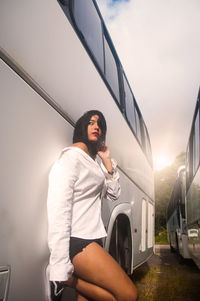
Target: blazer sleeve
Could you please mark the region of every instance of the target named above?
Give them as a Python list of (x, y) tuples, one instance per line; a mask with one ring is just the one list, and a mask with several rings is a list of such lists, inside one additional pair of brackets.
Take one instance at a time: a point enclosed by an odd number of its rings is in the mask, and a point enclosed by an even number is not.
[(72, 208), (74, 188), (75, 183), (77, 179), (77, 160), (74, 153), (68, 149), (61, 157), (53, 166), (50, 173), (49, 178), (49, 183), (47, 203), (48, 219), (48, 243), (50, 251), (49, 271), (50, 275), (50, 281), (64, 281), (68, 280), (73, 273), (74, 269), (69, 257), (69, 248), (71, 228), (72, 212)]
[(120, 177), (119, 173), (117, 169), (117, 164), (116, 160), (112, 159), (111, 159), (114, 172), (113, 177), (110, 176), (107, 171), (105, 167), (101, 161), (101, 167), (105, 176), (105, 183), (103, 191), (103, 197), (111, 201), (114, 201), (118, 199), (120, 195), (121, 191), (121, 189), (119, 181)]

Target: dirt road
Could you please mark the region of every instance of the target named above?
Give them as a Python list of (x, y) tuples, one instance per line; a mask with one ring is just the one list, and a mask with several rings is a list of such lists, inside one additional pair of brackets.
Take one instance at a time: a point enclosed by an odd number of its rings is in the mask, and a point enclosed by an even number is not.
[(200, 272), (191, 260), (188, 260), (183, 263), (179, 264), (179, 259), (175, 253), (171, 253), (169, 246), (160, 246), (156, 245), (155, 254), (144, 264), (136, 270), (134, 272), (132, 278), (138, 289), (140, 297), (139, 301), (200, 301)]

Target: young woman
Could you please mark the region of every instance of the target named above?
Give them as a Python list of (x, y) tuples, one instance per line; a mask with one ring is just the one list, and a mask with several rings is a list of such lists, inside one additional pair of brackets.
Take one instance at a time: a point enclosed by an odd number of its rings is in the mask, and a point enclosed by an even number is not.
[[(132, 301), (137, 300), (137, 289), (129, 278), (114, 259), (102, 248), (102, 238), (106, 236), (105, 229), (101, 217), (101, 199), (104, 197), (111, 201), (115, 200), (120, 196), (119, 174), (116, 168), (116, 162), (110, 158), (110, 152), (108, 147), (104, 145), (106, 133), (106, 122), (102, 113), (98, 111), (94, 110), (86, 113), (78, 120), (75, 127), (72, 146), (64, 149), (59, 158), (52, 167), (49, 177), (48, 204), (48, 212), (49, 230), (48, 241), (51, 254), (49, 265), (52, 296), (60, 296), (64, 286), (69, 286), (74, 288), (77, 293), (77, 301), (85, 301), (89, 300), (104, 301)], [(96, 159), (97, 154), (101, 160), (101, 166)]]

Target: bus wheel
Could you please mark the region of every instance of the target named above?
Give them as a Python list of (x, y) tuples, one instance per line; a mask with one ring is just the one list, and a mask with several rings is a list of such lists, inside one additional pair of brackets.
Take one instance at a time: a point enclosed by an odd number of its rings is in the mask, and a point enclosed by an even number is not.
[(175, 251), (171, 244), (171, 239), (169, 245), (170, 243), (170, 252), (172, 253), (176, 252)]
[(127, 274), (131, 274), (131, 267), (132, 249), (131, 236), (130, 225), (128, 219), (125, 215), (120, 215), (116, 220), (112, 231), (111, 240), (109, 250), (109, 252), (113, 258), (117, 261)]
[(177, 255), (179, 264), (183, 264), (184, 263), (184, 259), (181, 254), (180, 251), (179, 246), (177, 233), (176, 235), (176, 246), (177, 254), (176, 252)]

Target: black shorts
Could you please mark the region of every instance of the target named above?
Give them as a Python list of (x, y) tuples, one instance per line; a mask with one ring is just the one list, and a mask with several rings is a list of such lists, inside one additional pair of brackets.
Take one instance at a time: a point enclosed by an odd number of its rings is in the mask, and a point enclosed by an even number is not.
[(69, 249), (70, 258), (71, 262), (73, 260), (74, 256), (81, 252), (83, 249), (91, 243), (94, 242), (98, 243), (101, 247), (103, 247), (103, 243), (101, 238), (99, 239), (85, 239), (74, 237), (70, 237), (70, 251)]

